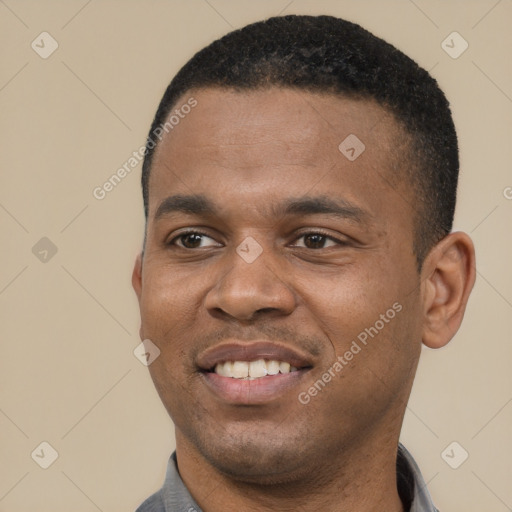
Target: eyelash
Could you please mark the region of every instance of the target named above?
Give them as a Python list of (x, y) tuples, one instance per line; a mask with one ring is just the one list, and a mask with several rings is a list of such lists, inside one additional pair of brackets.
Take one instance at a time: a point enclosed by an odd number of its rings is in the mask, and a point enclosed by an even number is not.
[[(317, 230), (306, 231), (299, 234), (294, 240), (295, 242), (304, 237), (310, 235), (319, 235), (326, 238), (328, 240), (335, 242), (339, 246), (343, 246), (347, 245), (347, 241), (340, 240), (327, 233), (321, 229), (315, 229)], [(177, 245), (176, 243), (180, 238), (190, 234), (194, 234), (207, 237), (213, 240), (215, 239), (207, 233), (197, 229), (190, 229), (190, 230), (182, 232), (169, 241), (167, 245), (172, 246)], [(177, 247), (188, 250), (195, 250), (189, 248), (180, 246)], [(309, 249), (312, 250), (319, 250), (324, 248), (318, 249)]]
[[(306, 231), (300, 233), (295, 239), (295, 242), (309, 235), (319, 235), (329, 241), (335, 242), (337, 246), (343, 246), (347, 244), (346, 241), (341, 240), (324, 231), (321, 229), (314, 230)], [(327, 249), (327, 247), (323, 247), (319, 249), (309, 249), (312, 250), (316, 250)], [(308, 249), (310, 248), (304, 247), (300, 247), (302, 248)]]
[[(176, 245), (176, 241), (185, 236), (189, 235), (194, 234), (207, 237), (212, 239), (213, 240), (215, 239), (207, 233), (202, 231), (198, 229), (191, 229), (182, 232), (169, 241), (167, 245), (171, 246)], [(183, 249), (185, 249), (192, 250), (190, 249), (185, 247), (177, 246)]]

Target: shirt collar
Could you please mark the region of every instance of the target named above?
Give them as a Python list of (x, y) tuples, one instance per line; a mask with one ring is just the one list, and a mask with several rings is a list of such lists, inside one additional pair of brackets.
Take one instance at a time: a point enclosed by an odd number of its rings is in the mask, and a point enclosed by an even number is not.
[(409, 512), (438, 512), (432, 501), (425, 482), (418, 466), (412, 456), (402, 444), (399, 444), (397, 458), (397, 483), (400, 495), (404, 503), (410, 502)]

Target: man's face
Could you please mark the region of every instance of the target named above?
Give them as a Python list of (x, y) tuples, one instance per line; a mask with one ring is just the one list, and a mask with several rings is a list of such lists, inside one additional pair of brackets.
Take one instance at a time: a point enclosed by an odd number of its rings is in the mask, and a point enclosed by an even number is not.
[[(176, 426), (178, 452), (184, 445), (222, 472), (247, 481), (284, 480), (305, 471), (311, 471), (345, 451), (397, 437), (419, 354), (421, 338), (421, 296), (413, 246), (414, 199), (407, 183), (396, 176), (408, 162), (400, 152), (400, 131), (390, 114), (372, 102), (282, 89), (242, 92), (208, 89), (184, 96), (176, 108), (193, 95), (198, 105), (162, 140), (156, 152), (151, 171), (147, 236), (140, 280), (135, 277), (142, 318), (141, 336), (157, 345), (162, 353), (149, 367), (157, 389)], [(363, 152), (355, 145), (353, 134), (366, 146)], [(353, 133), (341, 150), (338, 146)]]

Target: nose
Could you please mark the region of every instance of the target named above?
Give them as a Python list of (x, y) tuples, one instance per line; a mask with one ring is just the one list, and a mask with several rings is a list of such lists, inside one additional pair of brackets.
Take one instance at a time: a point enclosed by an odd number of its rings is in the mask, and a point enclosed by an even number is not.
[(232, 256), (226, 260), (225, 264), (220, 271), (221, 275), (216, 284), (207, 294), (205, 304), (207, 311), (219, 313), (236, 320), (246, 322), (250, 321), (261, 315), (286, 316), (292, 313), (296, 306), (296, 296), (290, 287), (283, 279), (276, 264), (271, 266), (272, 260), (269, 250), (265, 250), (256, 260), (249, 263), (234, 251)]

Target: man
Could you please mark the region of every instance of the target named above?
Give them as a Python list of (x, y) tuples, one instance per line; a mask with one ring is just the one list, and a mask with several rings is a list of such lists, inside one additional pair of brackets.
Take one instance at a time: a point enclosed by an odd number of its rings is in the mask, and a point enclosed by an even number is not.
[(157, 390), (176, 427), (176, 451), (170, 459), (164, 487), (141, 505), (138, 512), (179, 511), (435, 511), (417, 465), (398, 439), (422, 344), (434, 349), (446, 345), (459, 328), (475, 277), (473, 244), (465, 233), (451, 233), (458, 173), (457, 141), (448, 103), (432, 77), (395, 48), (352, 23), (331, 17), (288, 16), (272, 18), (231, 33), (196, 54), (173, 79), (160, 103), (148, 139), (142, 178), (146, 220), (145, 246), (135, 265), (132, 281), (141, 307), (141, 337), (155, 358), (149, 368)]

